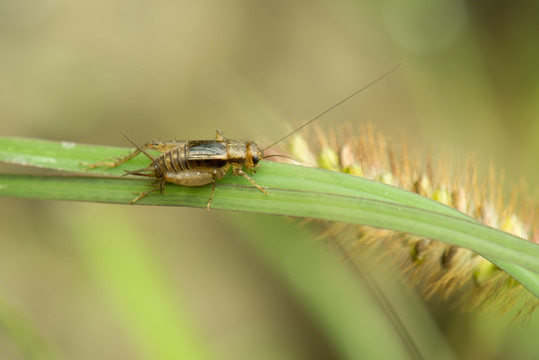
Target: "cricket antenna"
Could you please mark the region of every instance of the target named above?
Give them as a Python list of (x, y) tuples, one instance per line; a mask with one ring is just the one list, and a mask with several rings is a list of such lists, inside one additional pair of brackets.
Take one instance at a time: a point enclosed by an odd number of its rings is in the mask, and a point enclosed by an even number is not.
[(396, 70), (401, 66), (401, 63), (379, 77), (353, 93), (316, 116), (285, 136), (281, 138), (264, 149), (263, 152), (264, 152), (275, 145), (292, 135), (305, 127), (326, 114), (331, 111), (338, 107), (366, 89), (388, 76)]
[(299, 160), (290, 156), (282, 154), (272, 154), (268, 155), (264, 155), (264, 159), (266, 159), (272, 157), (279, 157), (288, 159), (293, 161), (300, 162)]
[(154, 159), (154, 157), (152, 156), (141, 147), (135, 143), (132, 139), (121, 130), (120, 129), (121, 134), (133, 145), (140, 151), (149, 158), (149, 159), (153, 161)]

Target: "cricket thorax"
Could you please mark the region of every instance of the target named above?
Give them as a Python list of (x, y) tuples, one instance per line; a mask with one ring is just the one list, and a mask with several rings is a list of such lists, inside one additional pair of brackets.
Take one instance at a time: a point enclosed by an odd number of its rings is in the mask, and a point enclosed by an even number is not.
[(246, 160), (246, 142), (233, 140), (228, 140), (228, 144), (227, 151), (228, 155), (229, 163), (235, 165), (243, 165)]

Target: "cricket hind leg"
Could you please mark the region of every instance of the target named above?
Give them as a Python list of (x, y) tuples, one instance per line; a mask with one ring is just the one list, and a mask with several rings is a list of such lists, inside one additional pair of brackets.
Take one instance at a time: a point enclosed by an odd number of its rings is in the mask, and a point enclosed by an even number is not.
[(111, 158), (106, 161), (102, 161), (95, 163), (82, 163), (86, 169), (91, 169), (100, 167), (107, 168), (113, 168), (125, 163), (129, 161), (134, 158), (146, 149), (150, 149), (154, 148), (153, 143), (149, 142), (141, 146), (137, 146), (137, 148), (131, 152), (125, 155), (117, 157)]
[(107, 161), (102, 161), (95, 163), (92, 164), (88, 163), (82, 163), (82, 165), (84, 165), (86, 169), (91, 169), (100, 167), (107, 168), (113, 168), (118, 166), (132, 159), (138, 155), (141, 151), (137, 149), (126, 155), (112, 158)]
[(153, 161), (154, 157), (145, 150), (155, 148), (156, 142), (149, 142), (141, 146), (137, 145), (130, 137), (123, 132), (121, 132), (124, 137), (133, 145), (135, 146), (135, 150), (123, 156), (113, 158), (109, 161), (104, 161), (98, 162), (94, 164), (83, 163), (86, 169), (90, 169), (100, 167), (109, 168), (116, 167), (132, 159), (142, 152), (148, 158)]

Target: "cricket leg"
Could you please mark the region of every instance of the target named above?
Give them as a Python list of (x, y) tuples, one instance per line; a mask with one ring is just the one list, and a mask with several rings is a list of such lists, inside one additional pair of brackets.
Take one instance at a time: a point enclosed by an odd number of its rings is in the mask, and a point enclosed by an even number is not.
[(212, 182), (212, 188), (211, 192), (210, 197), (206, 206), (206, 210), (210, 210), (211, 203), (213, 202), (213, 198), (214, 192), (216, 188), (216, 185), (215, 178)]
[(233, 171), (234, 175), (240, 175), (246, 178), (248, 181), (262, 192), (267, 195), (268, 194), (266, 190), (260, 186), (246, 173), (240, 168), (234, 168)]
[(216, 140), (224, 140), (223, 134), (221, 129), (217, 129), (216, 132)]

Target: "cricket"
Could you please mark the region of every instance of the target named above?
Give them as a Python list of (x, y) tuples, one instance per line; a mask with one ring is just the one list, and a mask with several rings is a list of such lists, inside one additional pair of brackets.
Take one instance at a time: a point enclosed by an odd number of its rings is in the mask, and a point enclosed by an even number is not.
[[(221, 130), (217, 130), (216, 138), (211, 140), (163, 141), (151, 141), (141, 146), (137, 144), (122, 131), (122, 135), (136, 148), (131, 153), (108, 161), (104, 161), (93, 164), (86, 164), (88, 169), (100, 167), (115, 167), (127, 162), (142, 153), (152, 161), (147, 167), (136, 170), (126, 170), (126, 175), (144, 176), (156, 179), (152, 189), (141, 193), (130, 202), (132, 204), (152, 193), (159, 190), (161, 194), (166, 194), (165, 184), (170, 183), (182, 186), (201, 186), (211, 184), (212, 188), (206, 209), (210, 210), (216, 186), (216, 180), (222, 179), (232, 167), (232, 174), (236, 176), (242, 176), (263, 193), (267, 195), (267, 191), (253, 180), (246, 172), (253, 174), (262, 159), (276, 155), (266, 155), (265, 152), (269, 149), (315, 121), (394, 72), (401, 65), (398, 65), (308, 121), (262, 150), (254, 141), (231, 140), (224, 137)], [(158, 150), (162, 155), (152, 156), (146, 149)]]

